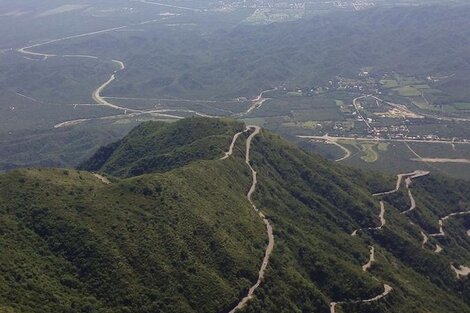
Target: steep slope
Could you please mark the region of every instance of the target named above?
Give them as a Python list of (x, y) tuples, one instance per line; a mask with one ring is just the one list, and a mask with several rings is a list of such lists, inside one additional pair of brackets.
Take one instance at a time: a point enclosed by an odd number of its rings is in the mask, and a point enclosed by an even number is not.
[[(113, 312), (228, 312), (238, 307), (245, 312), (465, 312), (470, 311), (469, 278), (457, 277), (451, 266), (469, 265), (466, 215), (446, 220), (444, 229), (450, 233), (444, 238), (432, 238), (423, 246), (421, 233), (438, 231), (438, 220), (451, 213), (470, 209), (470, 185), (431, 175), (413, 178), (412, 187), (416, 208), (408, 214), (400, 214), (410, 208), (409, 195), (401, 184), (396, 192), (381, 196), (372, 194), (392, 189), (397, 179), (346, 168), (305, 152), (266, 131), (231, 121), (194, 118), (171, 124), (146, 123), (137, 128), (122, 140), (97, 153), (88, 164), (97, 164), (109, 182), (87, 172), (71, 170), (18, 170), (0, 176), (0, 203), (2, 255), (0, 289), (0, 309), (10, 308), (20, 312), (78, 312), (82, 311)], [(165, 164), (156, 161), (139, 176), (132, 176), (134, 164), (165, 154)], [(438, 253), (426, 246), (437, 242), (445, 249)], [(128, 178), (115, 178), (108, 174), (120, 175)]]

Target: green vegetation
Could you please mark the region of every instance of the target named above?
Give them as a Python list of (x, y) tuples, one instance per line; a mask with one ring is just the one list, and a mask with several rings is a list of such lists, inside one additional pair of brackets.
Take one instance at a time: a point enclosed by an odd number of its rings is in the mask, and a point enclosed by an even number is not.
[[(218, 160), (227, 149), (234, 134), (244, 126), (235, 121), (194, 118), (170, 124), (146, 123), (136, 128), (125, 138), (100, 151), (85, 165), (106, 174), (111, 183), (106, 184), (88, 172), (68, 169), (21, 169), (0, 175), (0, 243), (2, 247), (0, 289), (0, 309), (26, 312), (227, 312), (255, 280), (267, 240), (264, 225), (245, 198), (252, 177), (244, 161), (246, 134), (239, 137), (232, 158)], [(252, 163), (258, 174), (258, 186), (253, 196), (256, 204), (272, 221), (276, 243), (264, 282), (244, 312), (329, 312), (329, 301), (374, 297), (383, 291), (381, 281), (393, 285), (394, 291), (385, 300), (361, 305), (345, 305), (342, 309), (349, 312), (467, 312), (470, 308), (470, 299), (459, 295), (469, 293), (468, 284), (456, 280), (449, 266), (450, 260), (468, 261), (468, 243), (462, 241), (466, 229), (462, 223), (453, 223), (452, 234), (444, 243), (446, 252), (438, 255), (422, 249), (419, 229), (400, 213), (406, 205), (398, 195), (385, 199), (387, 224), (382, 231), (365, 231), (355, 237), (349, 235), (354, 229), (373, 226), (378, 223), (378, 201), (370, 193), (391, 189), (395, 178), (345, 168), (308, 153), (263, 130), (252, 142)], [(467, 207), (470, 202), (469, 184), (432, 176), (416, 182), (413, 186), (423, 213), (417, 211), (413, 221), (429, 231), (434, 230), (437, 217), (452, 210)], [(362, 273), (361, 266), (368, 259), (368, 247), (371, 243), (377, 248), (377, 260), (370, 273)], [(142, 169), (139, 159), (151, 160), (165, 154), (165, 162), (156, 162)], [(133, 174), (138, 167), (139, 176)]]
[(394, 89), (393, 90), (399, 93), (399, 95), (406, 97), (421, 96), (422, 93), (417, 88), (410, 86), (406, 86)]
[(177, 123), (168, 124), (151, 122), (142, 124), (134, 129), (128, 136), (121, 140), (99, 149), (94, 156), (79, 166), (80, 169), (91, 171), (102, 171), (115, 176), (134, 176), (152, 172), (160, 172), (183, 166), (196, 159), (212, 159), (223, 154), (221, 147), (225, 148), (226, 138), (243, 129), (243, 124), (239, 122), (227, 122), (215, 119), (209, 120), (194, 118), (189, 118)]

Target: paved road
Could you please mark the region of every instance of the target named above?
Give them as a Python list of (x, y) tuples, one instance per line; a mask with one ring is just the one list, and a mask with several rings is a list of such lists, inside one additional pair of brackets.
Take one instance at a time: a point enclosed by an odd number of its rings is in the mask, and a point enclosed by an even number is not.
[[(41, 57), (45, 60), (50, 57), (88, 58), (93, 59), (100, 59), (96, 56), (90, 55), (76, 54), (56, 55), (56, 54), (31, 51), (32, 49), (59, 42), (69, 40), (121, 30), (131, 26), (142, 25), (152, 22), (158, 21), (154, 19), (134, 24), (116, 27), (80, 34), (68, 36), (30, 45), (18, 49), (15, 51), (27, 56)], [(93, 100), (99, 105), (107, 106), (114, 109), (119, 110), (124, 112), (124, 115), (131, 113), (126, 117), (129, 117), (142, 114), (150, 114), (162, 117), (180, 119), (184, 117), (168, 114), (164, 114), (163, 110), (139, 110), (114, 104), (101, 95), (104, 89), (110, 85), (116, 78), (117, 73), (125, 69), (125, 65), (123, 61), (113, 59), (112, 62), (118, 65), (118, 69), (113, 72), (108, 80), (99, 86), (93, 91), (92, 96)], [(61, 122), (55, 125), (54, 128), (61, 128), (75, 125), (92, 120), (99, 120), (111, 118), (117, 118), (118, 116), (113, 115), (97, 118), (79, 119)], [(182, 111), (196, 114), (194, 115), (209, 117), (215, 117), (191, 110), (165, 110), (168, 111)], [(28, 58), (32, 60), (37, 60), (35, 59)], [(120, 117), (125, 117), (127, 116), (119, 116)]]
[(462, 159), (443, 158), (429, 158), (424, 157), (420, 158), (414, 158), (410, 159), (413, 161), (417, 161), (431, 163), (459, 163), (470, 164), (470, 159), (466, 159), (460, 158)]
[(335, 160), (335, 162), (339, 162), (349, 158), (351, 155), (351, 151), (349, 149), (335, 141), (330, 141), (330, 143), (338, 147), (344, 151), (345, 153), (346, 154), (342, 157)]
[(260, 93), (256, 98), (252, 100), (252, 103), (248, 109), (244, 112), (236, 115), (236, 116), (240, 117), (244, 116), (248, 114), (255, 109), (257, 109), (261, 107), (264, 103), (265, 101), (269, 100), (269, 98), (265, 98), (264, 95), (267, 92), (277, 90), (277, 88), (272, 88), (274, 89), (265, 90), (261, 92)]
[(189, 7), (179, 6), (156, 2), (144, 0), (130, 0), (134, 2), (139, 2), (147, 4), (162, 6), (167, 7), (179, 9), (192, 11), (195, 12), (201, 12), (204, 10)]

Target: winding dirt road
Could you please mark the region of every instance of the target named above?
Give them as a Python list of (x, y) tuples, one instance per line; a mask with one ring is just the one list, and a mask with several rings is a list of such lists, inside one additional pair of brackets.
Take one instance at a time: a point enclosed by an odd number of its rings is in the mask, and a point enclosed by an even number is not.
[(416, 202), (412, 193), (410, 187), (412, 180), (423, 176), (429, 175), (429, 171), (416, 170), (416, 171), (409, 173), (398, 174), (395, 189), (389, 191), (377, 193), (373, 194), (373, 196), (380, 196), (390, 194), (397, 192), (400, 188), (403, 177), (407, 177), (405, 179), (405, 185), (407, 189), (409, 198), (410, 200), (410, 208), (400, 213), (402, 214), (406, 214), (416, 209)]
[(234, 146), (238, 137), (242, 134), (248, 131), (248, 128), (243, 131), (236, 133), (233, 137), (231, 143), (229, 147), (229, 149), (225, 154), (224, 156), (220, 158), (220, 160), (224, 160), (231, 156), (233, 153)]
[(339, 162), (349, 158), (351, 155), (352, 154), (350, 150), (344, 146), (335, 141), (328, 141), (332, 144), (338, 147), (344, 151), (345, 153), (346, 154), (342, 157), (335, 160), (335, 162)]
[(451, 268), (455, 273), (457, 277), (457, 279), (463, 278), (470, 275), (470, 267), (462, 266), (462, 265), (457, 268), (452, 264), (451, 263)]
[[(417, 170), (411, 173), (397, 175), (397, 181), (395, 189), (391, 191), (373, 194), (376, 196), (388, 194), (393, 193), (398, 191), (400, 187), (402, 178), (406, 176), (405, 185), (408, 190), (408, 194), (410, 198), (411, 204), (410, 208), (401, 214), (405, 214), (415, 209), (416, 207), (416, 203), (412, 194), (410, 190), (410, 186), (413, 179), (429, 175), (428, 171)], [(420, 231), (423, 238), (421, 246), (424, 249), (429, 240), (429, 237), (442, 237), (446, 236), (444, 229), (444, 221), (445, 221), (452, 217), (470, 214), (470, 210), (466, 211), (455, 212), (447, 215), (439, 219), (438, 223), (439, 227), (439, 232), (437, 233), (426, 235), (420, 227)], [(462, 266), (462, 265), (458, 268), (451, 263), (450, 266), (452, 270), (456, 273), (457, 279), (459, 279), (470, 275), (470, 267)], [(437, 254), (441, 253), (444, 249), (437, 243), (433, 252)], [(470, 236), (470, 230), (467, 230), (467, 235)], [(356, 230), (352, 235), (354, 236), (357, 232)], [(416, 224), (410, 222), (414, 225)]]
[[(348, 304), (365, 303), (377, 301), (388, 295), (389, 293), (393, 291), (393, 288), (387, 284), (383, 284), (384, 290), (384, 292), (372, 298), (363, 300), (345, 301), (334, 302), (330, 302), (330, 313), (336, 313), (336, 307), (339, 305), (344, 304)], [(369, 260), (367, 263), (362, 266), (362, 271), (367, 272), (371, 268), (373, 263), (376, 261), (375, 256), (375, 247), (370, 245)], [(356, 230), (353, 234), (353, 237), (357, 232)], [(385, 223), (385, 221), (384, 220), (382, 227)]]
[(375, 250), (374, 246), (371, 246), (370, 249), (370, 253), (369, 260), (366, 264), (362, 266), (362, 270), (365, 272), (369, 270), (374, 262), (375, 262)]
[(439, 233), (431, 234), (429, 235), (435, 237), (440, 236), (444, 236), (446, 235), (443, 228), (444, 221), (452, 217), (457, 216), (470, 214), (470, 211), (460, 211), (462, 212), (458, 212), (452, 213), (440, 219), (438, 223), (439, 225)]
[[(335, 162), (339, 162), (349, 158), (352, 154), (350, 150), (344, 146), (337, 142), (340, 140), (336, 137), (332, 137), (327, 134), (326, 134), (322, 136), (312, 136), (316, 138), (311, 138), (310, 142), (323, 142), (328, 144), (332, 144), (338, 147), (345, 152), (344, 156), (335, 160)], [(301, 136), (297, 136), (300, 138), (305, 138), (307, 137)]]
[(266, 227), (268, 238), (268, 244), (266, 248), (264, 257), (258, 274), (258, 278), (255, 284), (250, 287), (246, 296), (242, 298), (239, 302), (229, 313), (233, 313), (247, 305), (250, 300), (254, 298), (254, 294), (256, 290), (260, 285), (264, 278), (267, 267), (269, 263), (269, 259), (274, 247), (275, 239), (274, 241), (273, 229), (271, 224), (264, 214), (258, 210), (252, 199), (252, 194), (255, 192), (257, 183), (257, 173), (253, 168), (250, 161), (250, 152), (252, 140), (260, 131), (260, 127), (251, 125), (248, 125), (246, 130), (235, 134), (230, 145), (229, 150), (221, 160), (226, 159), (232, 155), (234, 145), (238, 137), (243, 133), (251, 130), (252, 132), (247, 139), (246, 144), (246, 149), (245, 162), (248, 166), (252, 175), (252, 183), (246, 197), (253, 208), (259, 215)]
[(111, 182), (104, 176), (97, 173), (93, 173), (94, 176), (100, 180), (105, 184), (111, 184)]
[(425, 246), (428, 241), (429, 241), (429, 237), (421, 230), (420, 232), (423, 238), (421, 246), (423, 250), (424, 248), (425, 250)]
[(401, 185), (401, 180), (402, 182), (403, 177), (411, 176), (415, 174), (416, 172), (415, 170), (415, 172), (400, 174), (397, 175), (397, 179), (395, 189), (389, 191), (377, 193), (374, 193), (373, 196), (379, 196), (383, 195), (390, 194), (394, 193), (398, 191)]
[(416, 202), (410, 188), (411, 182), (412, 184), (412, 179), (418, 178), (424, 176), (429, 175), (430, 172), (426, 171), (417, 170), (405, 179), (405, 185), (407, 189), (409, 198), (410, 200), (410, 207), (409, 209), (402, 212), (400, 213), (402, 214), (406, 214), (416, 209)]
[(382, 230), (382, 229), (386, 223), (385, 214), (385, 206), (383, 201), (380, 201), (380, 214), (379, 212), (380, 225), (376, 227), (370, 227), (362, 229), (362, 228), (355, 230), (352, 234), (351, 232), (351, 236), (356, 236), (359, 231), (364, 230)]
[(393, 288), (387, 284), (383, 284), (384, 292), (372, 298), (363, 300), (348, 301), (332, 302), (330, 304), (330, 313), (336, 313), (336, 307), (337, 305), (346, 304), (350, 304), (365, 303), (377, 301), (383, 298), (393, 291)]

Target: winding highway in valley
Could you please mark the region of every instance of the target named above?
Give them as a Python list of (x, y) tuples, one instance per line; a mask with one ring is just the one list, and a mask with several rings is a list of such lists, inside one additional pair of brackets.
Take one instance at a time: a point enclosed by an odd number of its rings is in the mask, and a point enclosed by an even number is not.
[[(166, 113), (167, 112), (178, 112), (191, 113), (198, 116), (211, 117), (215, 117), (192, 110), (172, 109), (148, 110), (141, 110), (114, 104), (107, 99), (113, 98), (102, 96), (103, 91), (116, 79), (116, 75), (126, 68), (124, 61), (112, 59), (111, 62), (115, 63), (118, 67), (105, 82), (96, 88), (91, 95), (92, 99), (99, 105), (122, 111), (123, 115), (116, 115), (91, 118), (84, 118), (66, 121), (56, 124), (53, 128), (62, 128), (80, 124), (87, 121), (123, 118), (133, 117), (144, 114), (150, 114), (159, 117), (173, 119), (180, 119), (184, 117)], [(105, 29), (97, 31), (83, 33), (50, 40), (23, 47), (15, 50), (29, 60), (46, 60), (52, 57), (95, 59), (98, 60), (101, 59), (97, 56), (81, 54), (66, 54), (62, 55), (32, 51), (33, 49), (59, 42), (97, 35), (115, 31), (119, 31), (132, 26), (147, 24), (158, 20), (153, 19), (139, 23)], [(146, 2), (152, 4), (157, 4), (155, 3)]]
[(251, 171), (252, 177), (252, 183), (246, 197), (252, 207), (259, 215), (266, 227), (268, 239), (268, 244), (266, 248), (264, 257), (258, 274), (258, 278), (255, 284), (250, 287), (246, 296), (243, 297), (238, 303), (229, 313), (233, 313), (245, 307), (250, 300), (254, 298), (254, 293), (264, 279), (265, 274), (275, 243), (273, 232), (273, 228), (271, 224), (264, 214), (257, 208), (252, 199), (252, 194), (256, 191), (257, 181), (257, 173), (252, 167), (250, 159), (250, 151), (253, 138), (260, 132), (260, 126), (248, 125), (244, 131), (235, 134), (232, 139), (229, 149), (220, 160), (224, 160), (231, 156), (233, 153), (234, 146), (238, 137), (245, 132), (252, 131), (246, 141), (246, 147), (245, 162)]

